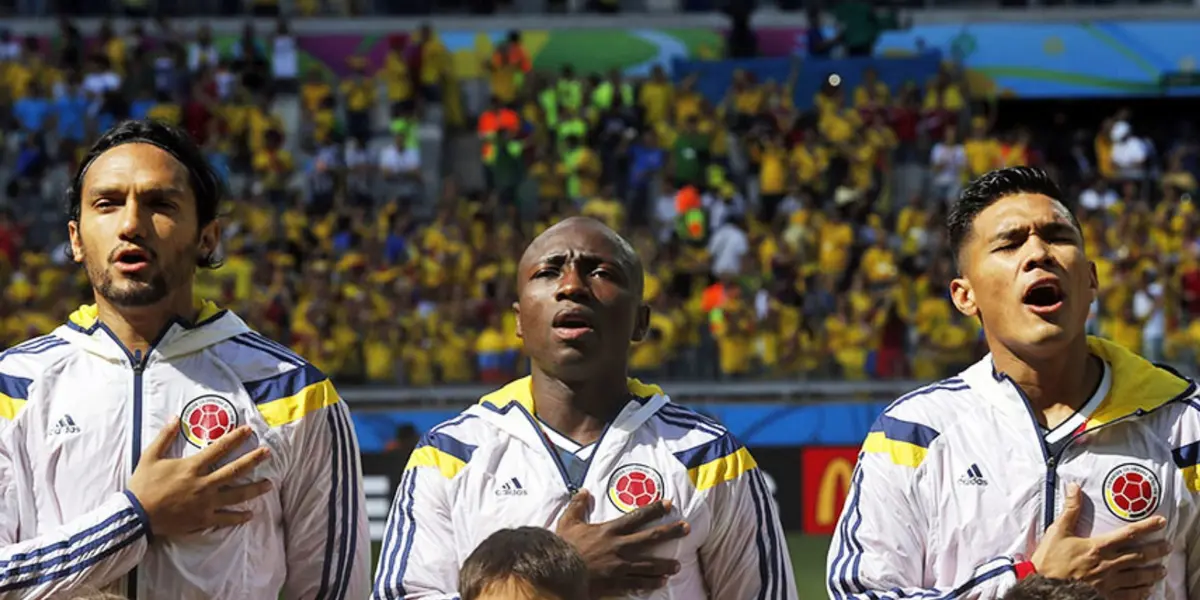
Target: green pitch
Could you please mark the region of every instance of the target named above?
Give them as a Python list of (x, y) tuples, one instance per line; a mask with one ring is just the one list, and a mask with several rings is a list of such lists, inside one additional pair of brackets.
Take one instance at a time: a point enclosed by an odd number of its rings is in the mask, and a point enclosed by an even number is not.
[[(826, 597), (824, 582), (825, 575), (824, 570), (827, 550), (830, 540), (828, 536), (808, 536), (794, 533), (788, 535), (788, 545), (798, 590), (798, 598), (815, 600)], [(373, 543), (373, 565), (377, 563), (377, 559), (380, 543)]]
[(792, 533), (787, 536), (789, 550), (798, 591), (798, 598), (816, 600), (828, 597), (825, 586), (825, 568), (827, 552), (830, 542), (829, 536), (814, 536)]

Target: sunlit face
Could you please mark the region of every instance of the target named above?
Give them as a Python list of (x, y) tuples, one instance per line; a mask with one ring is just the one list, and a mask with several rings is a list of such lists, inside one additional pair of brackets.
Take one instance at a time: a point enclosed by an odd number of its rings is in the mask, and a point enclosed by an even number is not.
[(971, 233), (960, 254), (962, 275), (951, 283), (952, 300), (964, 315), (981, 317), (989, 344), (993, 349), (998, 345), (1020, 355), (1040, 356), (1051, 355), (1061, 350), (1065, 344), (1083, 335), (1090, 305), (1096, 296), (1098, 286), (1095, 267), (1085, 254), (1081, 235), (1063, 204), (1044, 195), (1021, 193), (1002, 198), (976, 216)]
[(518, 268), (519, 284), (518, 301), (514, 307), (518, 317), (518, 335), (522, 337), (526, 353), (541, 370), (566, 379), (585, 378), (600, 366), (623, 362), (631, 342), (643, 339), (648, 322), (648, 308), (641, 303), (641, 285), (618, 245), (598, 224), (576, 221), (549, 230), (530, 245)]
[(185, 166), (165, 151), (151, 144), (129, 143), (108, 150), (92, 162), (83, 179), (79, 220), (68, 223), (74, 261), (83, 264), (97, 296), (117, 306), (136, 307), (153, 305), (182, 289), (189, 290), (199, 257), (211, 255), (219, 239), (219, 226), (214, 222), (199, 228), (196, 202)]

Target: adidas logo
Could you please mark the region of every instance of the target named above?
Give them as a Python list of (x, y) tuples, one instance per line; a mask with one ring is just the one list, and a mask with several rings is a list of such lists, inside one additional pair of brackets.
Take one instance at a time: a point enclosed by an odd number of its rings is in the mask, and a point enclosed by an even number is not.
[(71, 416), (68, 414), (59, 419), (52, 428), (49, 433), (52, 436), (79, 433), (80, 429), (76, 424)]
[(986, 486), (988, 483), (977, 464), (972, 464), (965, 475), (958, 480), (961, 485), (974, 486)]
[(513, 477), (502, 485), (495, 492), (495, 496), (526, 496), (528, 493), (516, 477)]

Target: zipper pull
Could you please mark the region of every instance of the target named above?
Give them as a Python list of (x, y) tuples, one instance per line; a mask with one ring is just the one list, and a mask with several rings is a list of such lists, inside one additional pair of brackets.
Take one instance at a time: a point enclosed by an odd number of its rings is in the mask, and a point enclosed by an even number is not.
[(135, 350), (133, 358), (133, 363), (132, 367), (134, 371), (139, 373), (143, 371), (144, 365), (143, 355), (141, 350)]
[(569, 484), (568, 486), (568, 490), (571, 498), (572, 498), (579, 492), (579, 488), (573, 484)]

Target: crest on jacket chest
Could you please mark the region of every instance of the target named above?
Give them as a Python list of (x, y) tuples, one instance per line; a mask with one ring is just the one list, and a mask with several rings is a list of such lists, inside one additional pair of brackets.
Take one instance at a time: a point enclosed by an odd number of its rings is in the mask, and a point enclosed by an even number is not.
[(1105, 503), (1111, 513), (1124, 521), (1132, 522), (1141, 520), (1153, 514), (1157, 508), (1161, 497), (1161, 486), (1157, 475), (1149, 469), (1141, 465), (1133, 463), (1126, 463), (1113, 468), (1104, 479), (1103, 490)]
[(180, 427), (182, 435), (192, 445), (198, 448), (203, 448), (238, 427), (240, 423), (238, 413), (230, 402), (224, 398), (214, 395), (205, 395), (192, 400), (185, 405), (180, 415)]

